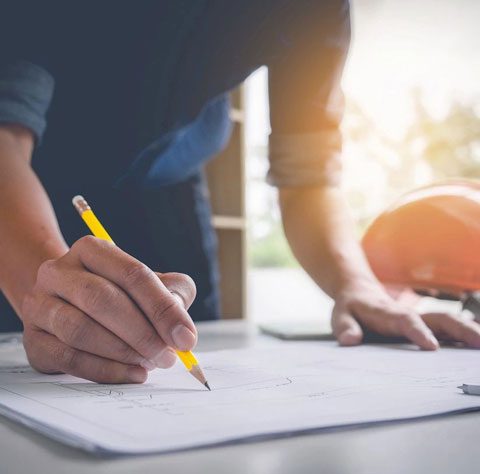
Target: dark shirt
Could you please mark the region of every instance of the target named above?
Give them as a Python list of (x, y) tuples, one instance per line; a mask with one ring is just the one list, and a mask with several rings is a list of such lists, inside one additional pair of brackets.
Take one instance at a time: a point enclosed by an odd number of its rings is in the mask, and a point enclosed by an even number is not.
[[(340, 79), (349, 43), (350, 33), (348, 2), (343, 0), (245, 0), (241, 1), (205, 0), (67, 2), (59, 1), (27, 2), (18, 0), (3, 7), (0, 19), (0, 122), (21, 124), (32, 130), (36, 138), (33, 165), (50, 195), (68, 244), (86, 232), (81, 223), (74, 215), (69, 201), (74, 194), (83, 193), (92, 202), (117, 242), (125, 249), (151, 266), (165, 271), (175, 264), (158, 248), (162, 229), (156, 228), (156, 215), (169, 211), (154, 204), (161, 199), (163, 189), (194, 177), (204, 162), (225, 146), (230, 130), (227, 93), (261, 65), (268, 65), (271, 125), (269, 182), (278, 186), (309, 186), (336, 182), (339, 176), (341, 143), (339, 127), (343, 109)], [(188, 215), (167, 217), (181, 222), (180, 227), (172, 220), (171, 227), (195, 234)], [(209, 243), (185, 240), (185, 246), (197, 248), (199, 256)]]

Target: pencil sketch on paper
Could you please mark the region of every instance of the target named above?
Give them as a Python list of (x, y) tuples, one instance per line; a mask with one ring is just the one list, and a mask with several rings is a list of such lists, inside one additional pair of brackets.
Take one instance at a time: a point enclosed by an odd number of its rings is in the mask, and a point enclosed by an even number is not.
[(202, 390), (180, 365), (166, 371), (155, 370), (144, 385), (102, 385), (64, 375), (47, 376), (31, 372), (21, 373), (0, 373), (0, 412), (63, 441), (86, 449), (120, 453), (162, 452), (221, 443), (242, 439), (277, 436), (327, 428), (416, 418), (480, 408), (480, 398), (464, 396), (456, 387), (467, 381), (480, 379), (478, 351), (449, 348), (434, 353), (369, 346), (344, 349), (328, 342), (312, 343), (279, 344), (278, 349), (264, 348), (212, 352), (201, 354), (202, 364), (212, 386), (212, 392)]

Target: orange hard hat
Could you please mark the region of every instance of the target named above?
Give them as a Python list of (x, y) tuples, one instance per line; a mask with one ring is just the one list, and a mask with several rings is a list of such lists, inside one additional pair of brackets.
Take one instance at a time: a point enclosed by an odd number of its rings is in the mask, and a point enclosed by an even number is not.
[(404, 195), (376, 219), (366, 231), (362, 243), (368, 260), (375, 274), (383, 284), (407, 287), (420, 291), (433, 291), (459, 296), (480, 290), (480, 180), (454, 179), (421, 188)]

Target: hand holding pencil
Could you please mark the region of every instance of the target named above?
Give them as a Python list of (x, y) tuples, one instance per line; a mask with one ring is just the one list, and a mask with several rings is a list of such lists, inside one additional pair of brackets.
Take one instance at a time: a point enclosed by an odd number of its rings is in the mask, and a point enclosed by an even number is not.
[(25, 328), (24, 343), (32, 366), (43, 373), (63, 372), (101, 383), (140, 383), (146, 380), (148, 371), (157, 367), (167, 368), (173, 365), (177, 359), (177, 351), (189, 352), (195, 345), (197, 336), (195, 327), (187, 311), (195, 296), (195, 285), (189, 276), (176, 273), (158, 274), (110, 242), (91, 236), (86, 236), (77, 241), (63, 256), (43, 263), (39, 268), (35, 285), (26, 297), (22, 309), (22, 317)]
[[(82, 196), (76, 196), (71, 200), (74, 206), (95, 237), (96, 237), (114, 244), (113, 240), (95, 215), (86, 201)], [(176, 353), (189, 372), (209, 390), (211, 389), (200, 366), (196, 358), (191, 351), (181, 350), (176, 349)], [(183, 304), (183, 301), (179, 295), (180, 294), (170, 290), (173, 296), (179, 296), (180, 304)]]

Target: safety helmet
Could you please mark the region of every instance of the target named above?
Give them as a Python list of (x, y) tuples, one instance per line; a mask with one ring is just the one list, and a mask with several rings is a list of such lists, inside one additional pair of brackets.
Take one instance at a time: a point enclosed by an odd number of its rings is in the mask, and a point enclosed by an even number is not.
[(384, 284), (411, 288), (419, 292), (453, 295), (464, 301), (480, 289), (480, 181), (469, 179), (453, 179), (417, 189), (404, 195), (374, 220), (365, 233), (362, 243), (368, 260), (376, 276)]

